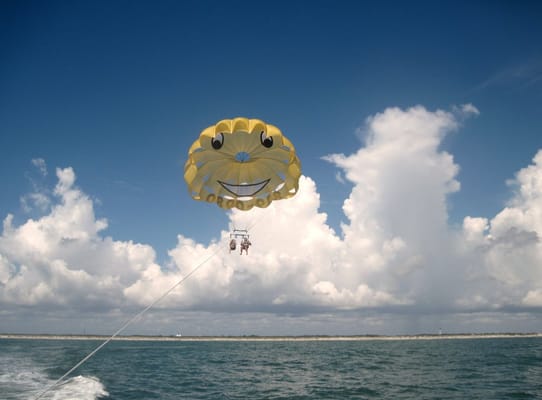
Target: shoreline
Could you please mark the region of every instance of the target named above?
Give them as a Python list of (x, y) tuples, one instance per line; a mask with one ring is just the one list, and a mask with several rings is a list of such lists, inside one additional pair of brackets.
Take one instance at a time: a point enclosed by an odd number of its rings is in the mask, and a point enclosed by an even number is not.
[[(165, 341), (186, 342), (233, 341), (262, 342), (311, 341), (371, 341), (378, 340), (382, 341), (387, 340), (443, 340), (466, 339), (493, 339), (516, 338), (531, 338), (542, 337), (542, 333), (487, 333), (485, 334), (429, 334), (407, 335), (395, 335), (391, 336), (383, 335), (349, 335), (327, 336), (310, 335), (304, 336), (179, 336), (145, 336), (147, 335), (119, 336), (115, 337), (111, 340), (120, 341)], [(106, 341), (112, 337), (105, 335), (78, 335), (44, 334), (0, 334), (0, 339), (51, 340), (87, 340)]]

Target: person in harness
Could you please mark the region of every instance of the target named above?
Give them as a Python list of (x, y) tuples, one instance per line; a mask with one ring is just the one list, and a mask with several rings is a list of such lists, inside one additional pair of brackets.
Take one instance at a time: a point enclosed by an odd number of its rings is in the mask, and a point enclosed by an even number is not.
[(240, 252), (241, 256), (243, 253), (243, 249), (246, 253), (247, 256), (248, 254), (248, 250), (251, 243), (246, 236), (242, 241), (241, 244), (240, 248)]
[(231, 252), (232, 251), (236, 249), (236, 247), (237, 244), (235, 238), (232, 238), (229, 244), (230, 254)]

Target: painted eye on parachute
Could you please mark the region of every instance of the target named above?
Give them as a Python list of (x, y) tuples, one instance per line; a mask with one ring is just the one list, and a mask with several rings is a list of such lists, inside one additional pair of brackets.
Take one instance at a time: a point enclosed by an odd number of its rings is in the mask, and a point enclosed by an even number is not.
[(267, 148), (271, 148), (273, 145), (273, 139), (270, 135), (268, 138), (266, 134), (263, 130), (260, 134), (260, 138), (261, 142), (262, 145)]
[(212, 146), (215, 150), (219, 150), (223, 145), (224, 140), (224, 136), (223, 133), (218, 133), (216, 137), (211, 138), (211, 142)]

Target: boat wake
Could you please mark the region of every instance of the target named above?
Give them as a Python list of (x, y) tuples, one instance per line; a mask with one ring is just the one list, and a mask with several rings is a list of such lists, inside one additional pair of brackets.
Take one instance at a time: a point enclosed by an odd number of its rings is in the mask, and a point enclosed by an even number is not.
[[(32, 399), (39, 395), (44, 389), (53, 384), (56, 381), (48, 377), (44, 370), (33, 364), (30, 360), (10, 357), (0, 356), (0, 393), (2, 393), (2, 399), (9, 400), (27, 400)], [(106, 397), (109, 395), (101, 381), (93, 376), (76, 376), (66, 380), (65, 382), (47, 392), (41, 399), (54, 400), (71, 400), (75, 399), (82, 400), (94, 400)]]
[(109, 395), (104, 386), (97, 378), (89, 376), (77, 376), (67, 380), (66, 382), (58, 387), (53, 389), (48, 393), (43, 396), (44, 399), (59, 400), (77, 399), (86, 400), (93, 400), (105, 397)]

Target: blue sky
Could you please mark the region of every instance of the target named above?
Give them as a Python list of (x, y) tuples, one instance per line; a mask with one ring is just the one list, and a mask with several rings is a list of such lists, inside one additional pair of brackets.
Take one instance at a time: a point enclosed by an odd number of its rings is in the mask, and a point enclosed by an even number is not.
[[(48, 214), (52, 206), (29, 206), (29, 193), (41, 193), (56, 201), (53, 191), (58, 179), (54, 168), (72, 168), (76, 176), (75, 186), (92, 199), (95, 218), (108, 220), (99, 237), (148, 245), (155, 250), (157, 264), (168, 265), (168, 250), (175, 248), (180, 234), (206, 246), (226, 229), (231, 217), (216, 207), (191, 200), (182, 178), (187, 149), (203, 129), (221, 119), (245, 116), (275, 124), (294, 142), (303, 167), (303, 174), (313, 180), (320, 198), (319, 211), (328, 214), (327, 224), (341, 237), (341, 222), (349, 223), (341, 208), (357, 182), (340, 183), (346, 171), (321, 158), (330, 154), (352, 155), (365, 145), (366, 119), (395, 107), (405, 112), (418, 105), (431, 113), (441, 110), (455, 115), (458, 127), (449, 130), (437, 149), (452, 155), (461, 189), (446, 196), (450, 229), (460, 228), (466, 216), (493, 219), (507, 204), (514, 192), (506, 182), (529, 164), (542, 145), (542, 5), (536, 2), (331, 2), (214, 2), (138, 1), (49, 2), (13, 1), (0, 5), (0, 180), (2, 187), (0, 210), (3, 219), (11, 213), (15, 227)], [(468, 103), (479, 111), (465, 118), (454, 111)], [(43, 159), (48, 174), (41, 174), (31, 160)], [(403, 207), (398, 198), (394, 207)], [(15, 270), (21, 263), (12, 260)]]

